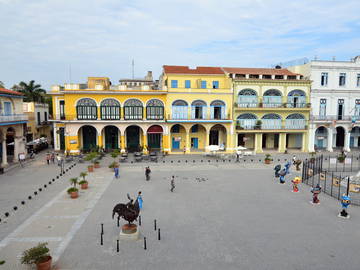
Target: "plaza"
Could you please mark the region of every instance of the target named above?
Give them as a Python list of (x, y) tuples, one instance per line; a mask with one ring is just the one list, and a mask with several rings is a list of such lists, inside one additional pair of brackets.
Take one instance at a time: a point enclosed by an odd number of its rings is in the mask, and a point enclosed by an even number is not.
[[(107, 166), (113, 159), (107, 156), (101, 162), (101, 167), (88, 175), (89, 190), (81, 191), (78, 199), (72, 201), (64, 191), (69, 186), (68, 179), (86, 170), (87, 163), (74, 165), (70, 163), (65, 167), (72, 167), (69, 171), (23, 206), (19, 206), (19, 201), (41, 185), (54, 178), (49, 172), (55, 168), (39, 162), (12, 173), (13, 182), (23, 178), (28, 171), (38, 168), (34, 175), (38, 182), (22, 182), (24, 189), (14, 190), (17, 199), (5, 194), (12, 190), (11, 183), (3, 182), (1, 198), (8, 202), (6, 208), (17, 205), (20, 209), (11, 212), (5, 223), (2, 216), (0, 240), (0, 260), (7, 261), (0, 269), (28, 269), (19, 264), (18, 256), (24, 249), (45, 241), (49, 242), (54, 269), (263, 269), (356, 269), (359, 262), (357, 254), (357, 226), (360, 212), (357, 206), (350, 207), (350, 220), (337, 218), (341, 203), (329, 196), (320, 194), (321, 205), (314, 206), (309, 203), (311, 199), (310, 187), (301, 183), (299, 193), (292, 193), (290, 180), (298, 174), (292, 166), (290, 176), (286, 176), (286, 185), (280, 185), (274, 177), (273, 168), (275, 163), (266, 166), (261, 162), (214, 162), (201, 162), (199, 158), (192, 158), (193, 163), (181, 156), (171, 157), (174, 162), (165, 158), (166, 163), (125, 163), (120, 165), (120, 179), (114, 179), (113, 173)], [(140, 213), (142, 222), (140, 227), (141, 237), (138, 241), (120, 241), (120, 251), (115, 251), (120, 229), (111, 217), (113, 205), (127, 202), (126, 193), (133, 198), (142, 190), (144, 206)], [(148, 165), (152, 168), (151, 181), (145, 181), (144, 169)], [(157, 233), (154, 229), (154, 218), (161, 229), (161, 241), (157, 240)], [(176, 187), (174, 193), (170, 193), (170, 177), (175, 176)], [(104, 244), (100, 245), (101, 222), (104, 224)], [(147, 250), (144, 249), (142, 236), (147, 238)], [(120, 219), (121, 226), (127, 222)], [(280, 157), (291, 159), (290, 155)]]

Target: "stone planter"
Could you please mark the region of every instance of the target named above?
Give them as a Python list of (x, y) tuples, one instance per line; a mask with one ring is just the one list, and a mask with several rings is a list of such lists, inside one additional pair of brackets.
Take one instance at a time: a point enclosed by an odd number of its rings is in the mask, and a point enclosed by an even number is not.
[(77, 191), (75, 192), (71, 192), (70, 195), (71, 198), (74, 199), (78, 198), (78, 192)]
[(50, 270), (51, 268), (52, 261), (52, 257), (50, 256), (48, 256), (44, 262), (37, 263), (37, 270)]
[(100, 164), (99, 163), (95, 163), (94, 166), (94, 168), (100, 168)]
[(84, 183), (82, 184), (81, 185), (81, 189), (88, 189), (88, 183)]
[(94, 171), (94, 167), (95, 166), (91, 165), (89, 166), (88, 167), (88, 172), (93, 172)]

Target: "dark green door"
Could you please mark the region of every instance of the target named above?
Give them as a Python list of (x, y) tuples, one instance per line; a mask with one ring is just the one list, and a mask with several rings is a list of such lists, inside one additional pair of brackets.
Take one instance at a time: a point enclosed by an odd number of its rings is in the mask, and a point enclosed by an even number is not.
[(160, 133), (157, 133), (153, 134), (148, 134), (148, 145), (150, 149), (160, 149), (161, 138), (161, 134)]
[(89, 126), (85, 126), (82, 128), (83, 146), (83, 150), (88, 151), (96, 147), (96, 129), (93, 127)]
[(128, 151), (131, 152), (137, 151), (140, 144), (140, 128), (136, 126), (131, 126), (126, 129), (126, 133), (127, 147)]
[(106, 126), (105, 129), (105, 149), (117, 149), (119, 148), (118, 143), (118, 128), (114, 126)]
[(65, 150), (65, 138), (64, 133), (65, 135), (65, 129), (61, 127), (59, 130), (60, 144), (60, 150)]

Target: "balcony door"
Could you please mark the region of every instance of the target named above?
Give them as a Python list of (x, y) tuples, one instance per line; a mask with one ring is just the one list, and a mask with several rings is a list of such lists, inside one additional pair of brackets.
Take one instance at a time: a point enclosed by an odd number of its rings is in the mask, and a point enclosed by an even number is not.
[(343, 119), (344, 109), (344, 99), (339, 99), (338, 102), (337, 118), (338, 120), (342, 120)]
[(12, 111), (11, 108), (11, 102), (4, 102), (4, 115), (9, 115), (13, 114), (10, 112)]

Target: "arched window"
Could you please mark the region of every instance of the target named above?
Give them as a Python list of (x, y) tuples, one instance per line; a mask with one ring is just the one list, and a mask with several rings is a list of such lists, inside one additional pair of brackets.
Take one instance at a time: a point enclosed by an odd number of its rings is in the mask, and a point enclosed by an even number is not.
[(305, 117), (301, 114), (292, 114), (286, 117), (285, 128), (288, 129), (305, 129), (306, 121)]
[(101, 119), (104, 120), (120, 120), (121, 115), (120, 110), (120, 102), (115, 99), (111, 98), (107, 98), (109, 99), (104, 99), (100, 104)]
[(281, 105), (282, 100), (281, 93), (279, 90), (275, 89), (268, 89), (270, 90), (265, 91), (263, 95), (263, 107), (281, 107), (282, 103)]
[(300, 90), (293, 90), (289, 92), (288, 97), (288, 104), (287, 106), (291, 108), (302, 108), (306, 106), (306, 95), (304, 91)]
[(191, 118), (194, 119), (206, 119), (206, 107), (207, 107), (205, 102), (201, 100), (196, 100), (192, 102), (191, 107)]
[(210, 113), (211, 119), (224, 119), (226, 118), (225, 113), (226, 109), (225, 104), (223, 101), (219, 100), (214, 100), (216, 101), (212, 101), (210, 105)]
[(253, 114), (247, 113), (246, 113), (239, 115), (237, 118), (237, 124), (236, 128), (239, 129), (254, 129), (255, 125), (256, 125), (257, 117)]
[(177, 100), (173, 102), (172, 107), (172, 119), (188, 119), (188, 106), (187, 102), (186, 102), (182, 100)]
[(128, 99), (124, 104), (124, 119), (127, 120), (142, 120), (143, 118), (143, 106), (141, 101), (137, 99)]
[(96, 120), (97, 118), (97, 106), (96, 102), (92, 99), (88, 98), (83, 98), (78, 101), (76, 107), (77, 115), (77, 119), (80, 120)]
[(160, 120), (164, 119), (164, 105), (162, 101), (157, 99), (152, 99), (148, 101), (146, 107), (146, 111), (147, 119), (150, 120)]
[(257, 93), (255, 90), (251, 89), (242, 89), (238, 94), (238, 107), (257, 107), (258, 102)]
[(282, 122), (281, 116), (280, 116), (276, 114), (267, 114), (263, 116), (261, 122), (262, 129), (281, 129), (281, 120)]

